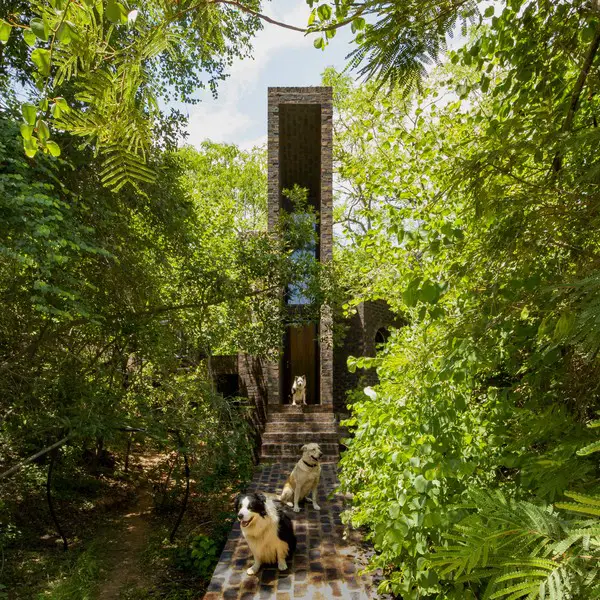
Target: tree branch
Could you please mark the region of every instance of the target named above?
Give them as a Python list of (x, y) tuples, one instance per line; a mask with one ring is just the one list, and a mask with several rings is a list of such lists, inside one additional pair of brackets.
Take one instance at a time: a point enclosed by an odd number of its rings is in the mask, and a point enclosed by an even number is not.
[[(572, 92), (568, 111), (560, 131), (562, 133), (570, 131), (578, 105), (580, 97), (584, 87), (590, 70), (600, 45), (600, 22), (596, 27), (593, 38), (591, 42), (581, 70)], [(554, 172), (558, 172), (561, 168), (562, 164), (561, 153), (557, 152), (553, 161), (553, 168)]]
[[(340, 28), (350, 23), (364, 11), (366, 7), (362, 6), (351, 16), (341, 21), (325, 27), (312, 29), (299, 27), (276, 20), (247, 6), (236, 0), (207, 0), (206, 4), (222, 4), (232, 6), (241, 11), (256, 17), (268, 23), (284, 28), (302, 33), (317, 33)], [(191, 12), (199, 8), (197, 4), (181, 11), (175, 15), (175, 20), (186, 13)]]
[(43, 449), (3, 473), (0, 474), (0, 479), (8, 476), (19, 470), (24, 466), (30, 463), (36, 459), (51, 451), (67, 442), (71, 435), (69, 435), (56, 442), (50, 446)]

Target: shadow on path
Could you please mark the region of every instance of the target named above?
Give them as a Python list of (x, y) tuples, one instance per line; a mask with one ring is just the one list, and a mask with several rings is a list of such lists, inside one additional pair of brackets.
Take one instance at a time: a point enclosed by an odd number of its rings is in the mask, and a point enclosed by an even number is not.
[[(359, 533), (344, 527), (339, 517), (344, 508), (344, 498), (337, 493), (330, 501), (327, 497), (337, 486), (336, 465), (328, 464), (323, 466), (318, 500), (322, 511), (315, 511), (309, 501), (299, 513), (287, 512), (293, 519), (298, 545), (288, 571), (281, 573), (274, 567), (261, 568), (257, 576), (248, 576), (245, 571), (252, 563), (251, 554), (237, 522), (233, 527), (203, 600), (231, 599), (248, 600), (252, 598), (284, 600), (299, 598), (314, 600), (341, 598), (348, 600), (360, 600), (368, 598), (380, 598), (376, 592), (376, 583), (371, 576), (357, 576), (358, 572), (365, 566), (369, 552)], [(286, 479), (293, 467), (293, 463), (261, 465), (247, 491), (280, 492)]]

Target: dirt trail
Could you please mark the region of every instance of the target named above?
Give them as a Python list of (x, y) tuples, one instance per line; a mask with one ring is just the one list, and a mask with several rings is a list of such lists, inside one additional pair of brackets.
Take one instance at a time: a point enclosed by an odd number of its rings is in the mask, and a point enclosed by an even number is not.
[[(97, 595), (98, 600), (118, 600), (122, 590), (140, 585), (148, 578), (142, 572), (139, 558), (150, 538), (150, 531), (149, 516), (152, 512), (153, 504), (152, 496), (149, 485), (146, 484), (139, 488), (137, 501), (130, 512), (123, 515), (115, 522), (114, 527), (115, 534), (111, 540), (107, 541), (107, 546), (111, 547), (112, 563), (105, 573)], [(158, 456), (142, 456), (138, 457), (146, 473), (156, 466), (162, 457)]]

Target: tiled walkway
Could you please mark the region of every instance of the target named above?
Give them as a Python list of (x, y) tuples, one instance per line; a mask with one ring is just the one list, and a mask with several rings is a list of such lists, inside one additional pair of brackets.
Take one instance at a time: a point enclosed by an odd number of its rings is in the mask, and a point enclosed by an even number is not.
[[(358, 532), (349, 530), (342, 525), (340, 515), (343, 509), (343, 499), (339, 494), (330, 499), (326, 497), (337, 487), (336, 465), (328, 464), (323, 466), (318, 500), (321, 510), (316, 512), (309, 501), (297, 515), (291, 509), (287, 512), (293, 519), (298, 546), (292, 561), (288, 560), (289, 570), (280, 574), (275, 567), (262, 568), (257, 576), (248, 576), (245, 571), (252, 563), (252, 558), (248, 547), (240, 532), (239, 523), (234, 525), (203, 600), (232, 599), (248, 600), (253, 598), (283, 600), (299, 599), (322, 600), (337, 598), (356, 600), (379, 597), (375, 591), (375, 585), (371, 576), (358, 576), (358, 572), (366, 563), (367, 551)], [(248, 491), (261, 491), (279, 494), (294, 463), (272, 464), (261, 465), (250, 486)]]

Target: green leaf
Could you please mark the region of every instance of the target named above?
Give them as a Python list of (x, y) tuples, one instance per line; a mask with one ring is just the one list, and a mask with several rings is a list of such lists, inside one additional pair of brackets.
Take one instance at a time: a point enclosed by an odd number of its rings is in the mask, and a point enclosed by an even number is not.
[(31, 31), (34, 33), (37, 38), (45, 42), (48, 41), (49, 36), (49, 32), (45, 22), (40, 18), (36, 17), (31, 19), (30, 24)]
[(105, 13), (109, 21), (116, 24), (122, 24), (127, 23), (127, 11), (123, 5), (113, 0), (109, 0), (107, 4)]
[(12, 27), (9, 23), (5, 21), (0, 19), (0, 42), (3, 43), (7, 43), (8, 40), (12, 29)]
[(27, 125), (29, 124), (22, 123), (20, 126), (20, 131), (22, 136), (24, 140), (28, 140), (31, 139), (34, 129), (35, 128), (31, 125)]
[(364, 18), (362, 17), (356, 17), (352, 22), (353, 28), (357, 31), (364, 29), (366, 22)]
[(416, 490), (420, 493), (424, 493), (427, 489), (428, 485), (428, 481), (422, 476), (424, 475), (419, 475), (415, 478), (414, 482), (414, 486)]
[(560, 502), (555, 504), (556, 507), (565, 510), (572, 512), (581, 513), (590, 516), (600, 516), (600, 507), (597, 507), (580, 504), (564, 502)]
[(37, 139), (32, 137), (32, 138), (24, 140), (24, 148), (26, 156), (30, 158), (34, 157), (38, 150), (38, 146)]
[(600, 507), (600, 497), (596, 496), (592, 496), (575, 492), (570, 491), (566, 491), (565, 494), (566, 496), (579, 502), (584, 504), (588, 504)]
[(66, 23), (62, 23), (59, 28), (56, 34), (56, 38), (62, 43), (60, 44), (66, 45), (70, 44), (73, 38), (71, 34), (71, 30), (70, 26)]
[(423, 284), (419, 294), (420, 299), (425, 302), (431, 304), (435, 304), (439, 299), (441, 291), (440, 287), (437, 283), (427, 280)]
[(484, 17), (489, 18), (493, 16), (495, 11), (494, 6), (488, 6), (484, 12)]
[(37, 108), (33, 105), (29, 103), (24, 103), (21, 107), (21, 111), (24, 119), (26, 123), (33, 126), (35, 124), (37, 116)]
[(409, 283), (407, 287), (402, 294), (403, 301), (407, 306), (412, 307), (416, 306), (418, 299), (418, 294), (417, 290), (421, 282), (421, 278), (415, 278)]
[(591, 42), (594, 36), (597, 27), (596, 23), (589, 23), (581, 32), (581, 38), (582, 42), (587, 43)]
[(23, 32), (23, 36), (24, 40), (28, 46), (33, 47), (34, 47), (38, 38), (37, 37), (31, 30), (26, 30)]
[(490, 82), (490, 78), (485, 75), (483, 75), (480, 81), (480, 84), (481, 90), (484, 94), (488, 92)]
[(318, 49), (323, 49), (325, 45), (324, 41), (322, 37), (317, 37), (313, 42), (314, 47)]
[(47, 124), (43, 119), (39, 119), (37, 123), (37, 132), (39, 139), (43, 142), (49, 138), (50, 134), (49, 128)]
[(323, 21), (328, 21), (331, 17), (332, 11), (330, 6), (326, 4), (322, 4), (324, 5), (319, 6), (317, 10), (318, 15), (322, 22)]
[(565, 312), (563, 312), (560, 317), (556, 324), (554, 332), (554, 340), (561, 340), (567, 337), (571, 332), (574, 326), (575, 318), (573, 314)]
[(54, 100), (55, 104), (59, 107), (62, 112), (67, 112), (71, 109), (70, 108), (67, 102), (64, 98), (65, 97), (55, 97)]
[(52, 156), (56, 157), (60, 156), (61, 152), (59, 145), (55, 142), (51, 140), (46, 141), (46, 146)]
[(597, 440), (597, 441), (590, 444), (584, 447), (577, 451), (577, 455), (580, 456), (586, 456), (593, 453), (598, 452), (600, 452), (600, 440)]
[(36, 48), (31, 54), (31, 58), (34, 63), (42, 75), (47, 76), (50, 74), (50, 54), (49, 50), (44, 49), (40, 48)]

